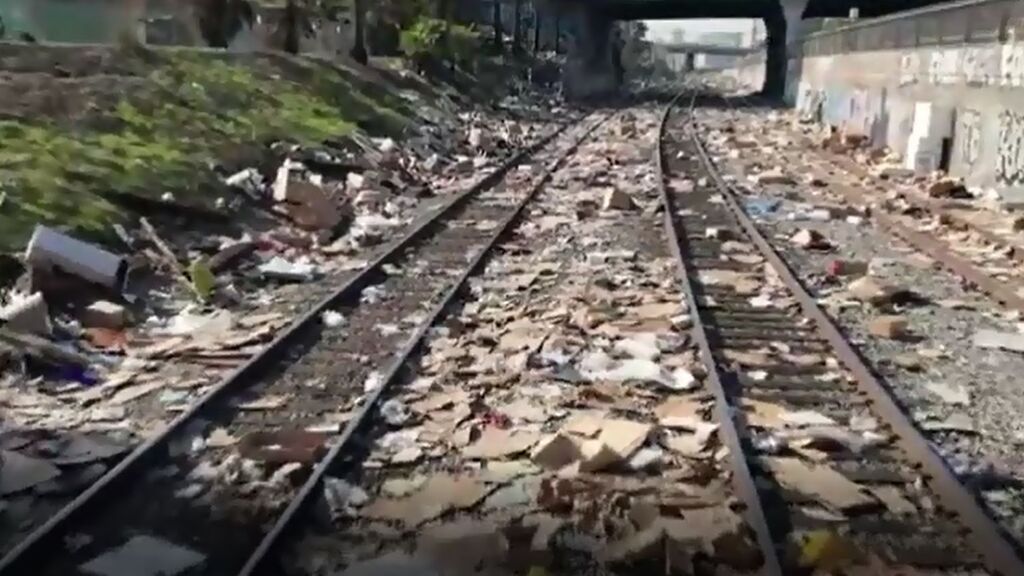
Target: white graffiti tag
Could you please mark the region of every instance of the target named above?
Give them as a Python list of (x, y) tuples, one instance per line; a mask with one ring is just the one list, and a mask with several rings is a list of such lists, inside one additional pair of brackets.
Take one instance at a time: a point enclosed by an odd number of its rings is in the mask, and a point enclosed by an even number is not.
[(1024, 114), (1008, 110), (1004, 110), (1000, 115), (999, 144), (999, 150), (996, 174), (999, 183), (1005, 185), (1015, 185), (1024, 184)]
[(968, 166), (973, 166), (977, 161), (980, 155), (981, 137), (981, 116), (978, 111), (968, 109), (963, 112), (960, 122), (961, 138), (961, 159), (964, 164)]

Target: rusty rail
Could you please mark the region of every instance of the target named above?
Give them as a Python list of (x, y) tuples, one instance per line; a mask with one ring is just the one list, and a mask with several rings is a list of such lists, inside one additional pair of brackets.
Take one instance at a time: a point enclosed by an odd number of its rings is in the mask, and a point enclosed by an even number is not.
[[(715, 397), (715, 418), (720, 427), (720, 436), (729, 453), (732, 469), (732, 479), (736, 490), (745, 507), (745, 518), (754, 531), (764, 559), (762, 573), (768, 576), (783, 576), (784, 572), (772, 536), (757, 488), (746, 459), (741, 441), (713, 354), (704, 324), (696, 310), (697, 300), (690, 270), (681, 250), (681, 237), (676, 225), (674, 205), (666, 184), (667, 176), (664, 145), (670, 112), (684, 96), (684, 92), (678, 95), (667, 105), (660, 124), (657, 151), (657, 160), (659, 175), (659, 185), (669, 248), (678, 265), (678, 274), (690, 310), (693, 323), (692, 334), (700, 350), (702, 361), (708, 368), (707, 384)], [(695, 92), (690, 100), (689, 107), (693, 107), (698, 96)]]
[[(688, 110), (687, 132), (693, 143), (705, 172), (720, 192), (730, 212), (796, 300), (804, 316), (812, 320), (821, 335), (833, 349), (835, 355), (854, 377), (859, 391), (871, 400), (873, 411), (890, 427), (904, 453), (921, 472), (925, 482), (938, 498), (943, 506), (957, 516), (966, 531), (965, 537), (987, 568), (994, 573), (1009, 576), (1024, 575), (1024, 555), (990, 516), (972, 493), (958, 479), (946, 463), (898, 405), (891, 393), (878, 379), (839, 329), (819, 306), (815, 300), (741, 207), (731, 186), (723, 179), (698, 136), (693, 99)], [(716, 367), (698, 314), (694, 314), (694, 335), (700, 343), (702, 355), (711, 367)], [(723, 425), (731, 459), (744, 460), (742, 453), (734, 454), (735, 438), (729, 438), (736, 428)], [(710, 370), (710, 382), (715, 388), (717, 403), (723, 410), (727, 408), (720, 393), (721, 386), (715, 370)], [(672, 219), (671, 203), (665, 203), (666, 222), (674, 242), (678, 237)], [(693, 294), (677, 243), (672, 249), (680, 259), (688, 296)], [(742, 491), (744, 499), (758, 495), (755, 489)], [(670, 200), (664, 185), (666, 175), (662, 172), (664, 199)], [(737, 473), (749, 472), (743, 460)], [(754, 503), (754, 510), (763, 510), (759, 503)], [(722, 424), (732, 422), (728, 416)]]

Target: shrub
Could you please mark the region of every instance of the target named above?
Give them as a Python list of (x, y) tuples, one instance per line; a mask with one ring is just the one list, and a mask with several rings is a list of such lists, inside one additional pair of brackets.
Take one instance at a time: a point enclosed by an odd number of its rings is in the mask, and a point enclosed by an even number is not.
[(412, 26), (401, 32), (400, 41), (401, 51), (422, 70), (433, 63), (444, 61), (451, 62), (461, 66), (471, 66), (478, 53), (479, 47), (479, 34), (470, 27), (448, 23), (439, 19), (422, 17), (418, 19)]

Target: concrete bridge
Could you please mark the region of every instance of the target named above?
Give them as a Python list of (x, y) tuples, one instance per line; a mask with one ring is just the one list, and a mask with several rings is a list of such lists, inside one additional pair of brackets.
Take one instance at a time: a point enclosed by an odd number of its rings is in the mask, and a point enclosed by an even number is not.
[(766, 47), (767, 53), (764, 91), (767, 96), (780, 97), (784, 94), (787, 60), (786, 47), (799, 36), (799, 23), (803, 18), (845, 17), (856, 7), (861, 17), (873, 17), (939, 3), (943, 0), (548, 0), (563, 16), (574, 36), (565, 70), (563, 83), (566, 96), (575, 99), (586, 99), (614, 94), (620, 85), (621, 73), (618, 69), (618, 46), (613, 34), (613, 23), (618, 20), (659, 19), (752, 18), (763, 20), (767, 31)]
[(731, 56), (747, 56), (763, 48), (754, 48), (708, 44), (692, 43), (655, 43), (655, 45), (670, 53), (681, 54), (697, 54)]

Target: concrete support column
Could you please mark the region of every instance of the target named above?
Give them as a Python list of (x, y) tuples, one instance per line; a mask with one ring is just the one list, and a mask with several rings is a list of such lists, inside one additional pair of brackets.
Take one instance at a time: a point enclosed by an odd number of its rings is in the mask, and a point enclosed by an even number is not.
[(607, 97), (616, 94), (620, 80), (616, 69), (615, 50), (612, 34), (613, 21), (593, 9), (589, 9), (583, 4), (575, 3), (566, 7), (563, 20), (568, 23), (571, 36), (568, 55), (563, 72), (563, 93), (568, 100), (584, 100)]
[(684, 63), (683, 72), (689, 73), (694, 71), (696, 67), (696, 53), (685, 53), (684, 58)]
[(802, 16), (809, 0), (779, 0), (779, 5), (768, 12), (764, 19), (767, 34), (766, 43), (767, 57), (763, 93), (768, 97), (781, 98), (785, 95), (788, 60), (787, 46), (799, 39), (802, 25)]

